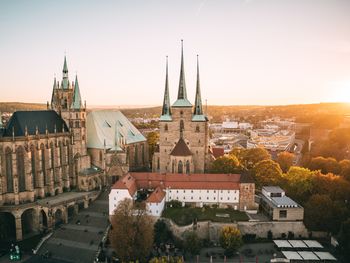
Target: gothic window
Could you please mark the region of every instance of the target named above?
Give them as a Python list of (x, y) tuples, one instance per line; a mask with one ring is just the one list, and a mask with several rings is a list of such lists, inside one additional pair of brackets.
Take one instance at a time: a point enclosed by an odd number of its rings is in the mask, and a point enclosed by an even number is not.
[(26, 190), (25, 182), (25, 178), (24, 155), (24, 150), (22, 146), (21, 146), (17, 148), (16, 152), (17, 166), (17, 170), (18, 182), (19, 192), (22, 192)]
[(102, 162), (102, 157), (103, 159), (102, 155), (102, 151), (100, 151), (99, 156), (100, 161)]
[(183, 115), (183, 111), (181, 109), (180, 114), (182, 117)]
[(43, 174), (44, 184), (45, 185), (47, 185), (46, 174), (45, 159), (45, 148), (44, 144), (41, 144), (40, 148), (41, 154), (41, 169)]
[(178, 162), (178, 173), (182, 174), (183, 172), (183, 164), (181, 160)]
[(37, 183), (36, 172), (36, 157), (35, 146), (33, 145), (32, 144), (30, 148), (31, 156), (31, 166), (32, 176), (33, 188), (38, 187)]
[(190, 174), (190, 163), (187, 159), (186, 164), (186, 174)]
[(136, 166), (138, 163), (138, 145), (135, 145), (134, 152), (134, 162)]
[(66, 143), (67, 147), (66, 145), (67, 149), (67, 158), (66, 159), (68, 164), (71, 164), (71, 154), (68, 140)]
[(168, 131), (168, 124), (165, 124), (164, 129), (164, 131)]
[(58, 182), (58, 178), (56, 178), (55, 165), (55, 147), (53, 143), (50, 144), (51, 152), (51, 162), (52, 174), (55, 182)]
[(5, 154), (5, 158), (6, 174), (7, 188), (7, 192), (13, 192), (13, 178), (12, 161), (12, 151), (10, 148), (6, 148)]
[(79, 117), (77, 112), (76, 115), (76, 119), (80, 118)]
[(85, 121), (82, 121), (82, 127), (85, 128)]
[(65, 97), (64, 102), (63, 108), (66, 109), (67, 109), (67, 99)]
[(198, 124), (196, 127), (196, 132), (200, 132), (200, 129)]
[(142, 153), (141, 151), (142, 157), (142, 164), (145, 164), (145, 151), (144, 153), (145, 149), (144, 144), (142, 144), (141, 149)]
[(75, 127), (78, 128), (80, 127), (79, 122), (80, 121), (75, 121)]
[(157, 161), (157, 168), (159, 171), (160, 167), (160, 158), (158, 158)]
[(182, 120), (180, 120), (180, 131), (181, 133), (184, 129), (184, 121)]

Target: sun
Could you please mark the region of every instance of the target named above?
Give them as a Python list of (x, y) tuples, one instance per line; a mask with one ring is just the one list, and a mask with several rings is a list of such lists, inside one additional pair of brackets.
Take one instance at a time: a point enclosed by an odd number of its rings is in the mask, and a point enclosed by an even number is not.
[(328, 101), (333, 102), (341, 102), (350, 103), (350, 80), (344, 80), (342, 81), (338, 81), (332, 82), (328, 85), (327, 90), (328, 97)]

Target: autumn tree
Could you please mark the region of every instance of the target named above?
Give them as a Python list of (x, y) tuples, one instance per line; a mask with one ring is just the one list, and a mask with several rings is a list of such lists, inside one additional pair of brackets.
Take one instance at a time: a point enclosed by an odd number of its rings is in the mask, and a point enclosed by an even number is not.
[(319, 170), (324, 174), (330, 173), (339, 174), (341, 169), (340, 165), (339, 164), (336, 159), (330, 157), (326, 158), (319, 156), (320, 157), (316, 157), (312, 158), (308, 166), (309, 169), (314, 170)]
[(149, 148), (149, 155), (151, 159), (155, 151), (157, 144), (159, 140), (159, 133), (154, 131), (150, 132), (149, 132), (147, 136), (147, 141)]
[(131, 199), (125, 199), (120, 202), (111, 219), (111, 224), (110, 239), (112, 247), (122, 262), (126, 262), (138, 260), (145, 261), (151, 252), (153, 241), (153, 226), (151, 217), (146, 214), (145, 205), (144, 203), (135, 203), (135, 205)]
[(246, 149), (243, 154), (242, 161), (242, 165), (249, 169), (253, 168), (257, 163), (263, 160), (267, 160), (272, 158), (265, 148), (253, 148), (251, 149)]
[(225, 249), (225, 254), (229, 256), (233, 255), (233, 254), (243, 243), (241, 233), (239, 229), (235, 227), (231, 226), (224, 226), (221, 230), (219, 241), (220, 241), (220, 245)]
[(232, 173), (237, 173), (240, 169), (240, 165), (238, 159), (233, 155), (226, 155), (218, 158), (212, 163), (212, 173), (223, 173), (227, 174)]
[(279, 185), (281, 181), (282, 177), (282, 171), (279, 165), (279, 164), (272, 160), (268, 159), (267, 160), (263, 160), (259, 162), (255, 165), (253, 169), (256, 182), (257, 186), (262, 187), (260, 186), (269, 185)]
[(310, 197), (313, 192), (313, 176), (317, 173), (309, 170), (310, 169), (295, 166), (291, 166), (287, 173), (283, 175), (284, 179), (285, 179), (285, 183), (283, 186), (287, 192), (287, 194), (291, 196), (294, 199), (301, 203), (304, 203)]
[(295, 155), (289, 152), (283, 152), (279, 153), (276, 160), (283, 172), (287, 172), (289, 169), (293, 164), (295, 157)]
[(339, 162), (340, 170), (340, 175), (344, 177), (346, 180), (350, 181), (350, 160), (345, 159)]

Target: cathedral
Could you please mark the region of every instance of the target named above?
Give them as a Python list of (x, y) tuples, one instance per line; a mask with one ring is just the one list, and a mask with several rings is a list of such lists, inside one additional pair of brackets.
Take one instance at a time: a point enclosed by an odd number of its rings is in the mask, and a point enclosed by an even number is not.
[(197, 76), (195, 100), (195, 105), (193, 106), (187, 97), (184, 66), (183, 43), (181, 49), (181, 59), (180, 76), (177, 99), (171, 106), (170, 102), (168, 76), (168, 60), (166, 63), (166, 73), (164, 97), (159, 127), (160, 131), (159, 147), (159, 151), (154, 154), (153, 159), (153, 172), (166, 173), (177, 173), (181, 174), (200, 173), (204, 173), (210, 169), (210, 163), (214, 160), (209, 143), (209, 125), (207, 116), (204, 114), (202, 105), (200, 85), (198, 55), (197, 58)]

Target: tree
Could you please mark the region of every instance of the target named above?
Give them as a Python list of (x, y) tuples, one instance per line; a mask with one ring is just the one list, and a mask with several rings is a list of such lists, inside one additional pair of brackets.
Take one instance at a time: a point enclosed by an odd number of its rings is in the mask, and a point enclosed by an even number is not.
[(280, 166), (283, 172), (287, 172), (289, 169), (293, 164), (295, 157), (295, 155), (291, 153), (287, 152), (282, 152), (278, 154), (277, 158), (277, 162)]
[(254, 167), (254, 165), (263, 160), (267, 160), (272, 158), (271, 157), (269, 153), (263, 148), (253, 148), (251, 149), (246, 149), (243, 154), (242, 165), (243, 165), (248, 169), (250, 169)]
[(227, 174), (232, 173), (237, 173), (240, 169), (240, 167), (238, 159), (233, 155), (226, 155), (218, 158), (212, 163), (212, 173), (223, 173)]
[(346, 180), (350, 181), (350, 160), (345, 159), (339, 162), (340, 170), (340, 175), (344, 177)]
[(269, 160), (263, 160), (257, 163), (254, 167), (254, 172), (257, 185), (261, 187), (261, 186), (268, 185), (276, 185), (280, 184), (282, 176), (282, 171), (279, 165), (279, 164), (272, 160), (268, 159)]
[(241, 233), (239, 229), (235, 227), (231, 226), (224, 226), (221, 230), (220, 236), (219, 240), (221, 245), (225, 250), (226, 255), (230, 256), (231, 255), (243, 244), (242, 239)]
[(310, 171), (309, 169), (295, 166), (291, 166), (287, 173), (283, 175), (285, 182), (284, 187), (288, 194), (289, 195), (294, 199), (301, 203), (304, 203), (310, 197), (313, 192), (313, 177), (317, 172)]
[(324, 174), (330, 173), (339, 174), (341, 169), (340, 165), (339, 164), (336, 160), (336, 159), (329, 157), (330, 158), (325, 158), (321, 156), (313, 158), (312, 158), (309, 164), (309, 168), (312, 170), (319, 170)]
[(149, 155), (151, 159), (155, 151), (157, 144), (159, 140), (159, 133), (157, 132), (151, 131), (153, 132), (149, 132), (147, 136), (147, 141), (149, 148)]
[(151, 217), (146, 214), (145, 205), (144, 203), (133, 203), (132, 199), (125, 199), (120, 202), (111, 219), (112, 229), (111, 227), (110, 238), (111, 244), (113, 248), (122, 262), (126, 262), (138, 260), (143, 261), (148, 257), (151, 251), (153, 242), (153, 226)]
[(350, 218), (343, 222), (342, 222), (339, 233), (338, 238), (339, 243), (340, 247), (340, 251), (341, 251), (344, 258), (345, 259), (346, 259), (350, 258)]
[(184, 246), (187, 252), (189, 252), (192, 256), (194, 255), (198, 255), (199, 252), (201, 248), (201, 243), (199, 238), (196, 232), (192, 231), (185, 233), (184, 244)]
[(325, 231), (334, 233), (338, 233), (341, 222), (346, 218), (347, 214), (346, 208), (338, 202), (334, 202), (328, 195), (321, 195), (317, 194), (312, 196), (305, 204), (304, 208), (305, 214), (304, 221), (306, 226), (312, 230), (319, 231)]
[(154, 241), (158, 246), (162, 243), (164, 243), (168, 241), (173, 239), (173, 235), (171, 231), (165, 221), (160, 219), (160, 220), (157, 221), (154, 226)]

